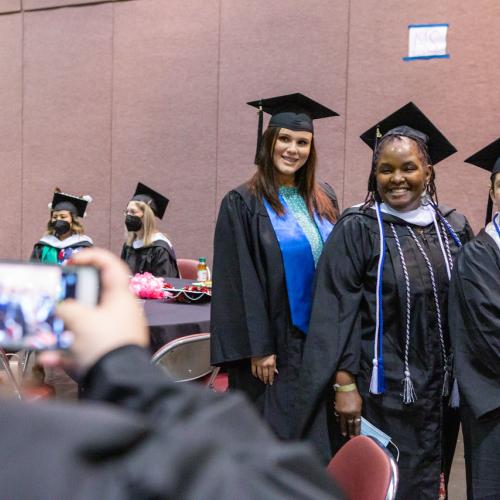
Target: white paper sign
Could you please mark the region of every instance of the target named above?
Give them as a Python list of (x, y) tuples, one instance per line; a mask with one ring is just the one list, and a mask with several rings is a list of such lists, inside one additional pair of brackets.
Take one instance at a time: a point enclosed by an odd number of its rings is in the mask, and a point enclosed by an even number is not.
[(405, 60), (438, 58), (450, 58), (447, 52), (446, 41), (448, 24), (420, 24), (418, 25), (409, 25), (409, 42), (408, 57), (402, 58)]

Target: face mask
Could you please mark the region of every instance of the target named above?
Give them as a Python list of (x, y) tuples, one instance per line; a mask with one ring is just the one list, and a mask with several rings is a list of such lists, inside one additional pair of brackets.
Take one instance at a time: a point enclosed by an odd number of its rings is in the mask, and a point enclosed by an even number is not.
[(391, 440), (391, 437), (386, 434), (367, 420), (361, 416), (361, 429), (360, 433), (363, 435), (368, 436), (375, 438), (386, 448)]
[(56, 236), (61, 236), (65, 234), (70, 231), (71, 228), (70, 223), (64, 220), (58, 220), (56, 221), (52, 221), (51, 224)]
[(131, 215), (126, 215), (125, 222), (126, 227), (128, 231), (135, 232), (139, 231), (142, 227), (142, 220), (139, 216)]

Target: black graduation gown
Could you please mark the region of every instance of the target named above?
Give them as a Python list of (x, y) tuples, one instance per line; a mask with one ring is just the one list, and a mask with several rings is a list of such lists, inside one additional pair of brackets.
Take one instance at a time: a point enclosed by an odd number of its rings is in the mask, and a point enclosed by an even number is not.
[(455, 353), (455, 368), (461, 395), (461, 412), (465, 451), (468, 489), (468, 499), (500, 498), (500, 250), (494, 240), (483, 229), (475, 239), (464, 247), (458, 258), (450, 288), (449, 318), (451, 339)]
[[(242, 390), (247, 394), (279, 437), (289, 439), (292, 422), (291, 405), (296, 391), (305, 335), (292, 325), (281, 252), (273, 227), (265, 207), (257, 197), (253, 195), (247, 185), (243, 185), (225, 195), (221, 205), (214, 237), (213, 291), (211, 307), (211, 358), (214, 365), (227, 366), (230, 388)], [(276, 353), (278, 374), (273, 385), (266, 385), (251, 375), (250, 358)], [(330, 186), (322, 184), (333, 205), (337, 207), (335, 194)]]
[(174, 250), (165, 240), (156, 240), (150, 246), (137, 248), (124, 244), (122, 248), (121, 257), (128, 265), (131, 270), (132, 274), (149, 272), (155, 276), (165, 278), (170, 277), (179, 278), (179, 273)]
[[(400, 449), (400, 484), (398, 498), (437, 500), (442, 462), (445, 472), (450, 467), (458, 429), (458, 416), (441, 397), (443, 378), (442, 358), (432, 288), (426, 264), (402, 219), (383, 213), (387, 249), (383, 274), (384, 356), (386, 392), (382, 395), (370, 395), (369, 390), (374, 349), (377, 271), (379, 252), (379, 232), (375, 209), (352, 208), (345, 211), (328, 240), (317, 268), (314, 301), (309, 334), (305, 346), (296, 411), (295, 437), (307, 437), (312, 440), (327, 461), (343, 441), (333, 417), (333, 376), (337, 370), (346, 370), (356, 375), (358, 388), (363, 400), (362, 415), (390, 436)], [(444, 260), (433, 224), (413, 228), (432, 263), (438, 286), (446, 348), (450, 348), (446, 322), (448, 282)], [(406, 262), (411, 284), (411, 331), (409, 366), (418, 400), (411, 406), (403, 404), (401, 395), (404, 363), (406, 289), (400, 258), (389, 222), (394, 223)], [(471, 233), (466, 219), (458, 213), (441, 208), (463, 243), (470, 239)], [(458, 249), (449, 237), (451, 252), (455, 255)]]
[(53, 500), (104, 499), (108, 500), (139, 499), (218, 499), (330, 499), (341, 497), (309, 449), (302, 445), (279, 443), (262, 424), (250, 406), (240, 397), (232, 395), (217, 395), (205, 389), (172, 382), (152, 364), (146, 351), (136, 346), (127, 346), (109, 353), (94, 367), (86, 381), (86, 398), (93, 400), (74, 404), (20, 404), (4, 400), (0, 406), (0, 425), (3, 430), (0, 451), (0, 497), (11, 500), (36, 498)]

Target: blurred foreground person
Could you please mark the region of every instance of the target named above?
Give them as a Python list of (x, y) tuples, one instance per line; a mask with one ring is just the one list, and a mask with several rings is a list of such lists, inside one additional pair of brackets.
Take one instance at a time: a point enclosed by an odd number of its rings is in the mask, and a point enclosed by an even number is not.
[[(500, 499), (500, 138), (466, 160), (491, 172), (486, 226), (473, 241), (467, 244), (459, 255), (450, 289), (449, 319), (451, 340), (455, 351), (455, 368), (460, 390), (460, 410), (464, 440), (468, 499)], [(492, 219), (492, 201), (496, 211)]]
[[(77, 254), (71, 263), (97, 266), (101, 269), (102, 285), (101, 304), (93, 309), (69, 300), (59, 306), (58, 313), (75, 335), (70, 361), (86, 373), (84, 380), (86, 402), (75, 405), (28, 405), (4, 400), (0, 407), (0, 423), (3, 439), (0, 454), (0, 470), (1, 498), (16, 499), (38, 498), (57, 499), (184, 499), (285, 498), (316, 499), (337, 498), (334, 488), (318, 463), (305, 446), (278, 443), (259, 420), (250, 406), (240, 396), (218, 395), (196, 387), (174, 383), (152, 365), (147, 351), (148, 331), (136, 301), (129, 291), (126, 266), (106, 250), (93, 249)], [(64, 360), (60, 354), (45, 352), (45, 363), (55, 363)]]

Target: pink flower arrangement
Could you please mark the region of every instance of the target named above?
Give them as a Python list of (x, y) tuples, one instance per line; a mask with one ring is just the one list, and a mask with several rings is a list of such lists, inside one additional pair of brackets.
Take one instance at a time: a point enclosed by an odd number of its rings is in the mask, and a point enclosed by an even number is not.
[(164, 297), (163, 282), (163, 278), (153, 276), (151, 273), (146, 272), (142, 274), (137, 273), (136, 275), (131, 278), (129, 286), (133, 293), (138, 297), (142, 299), (159, 299)]

